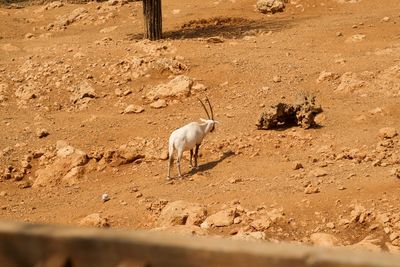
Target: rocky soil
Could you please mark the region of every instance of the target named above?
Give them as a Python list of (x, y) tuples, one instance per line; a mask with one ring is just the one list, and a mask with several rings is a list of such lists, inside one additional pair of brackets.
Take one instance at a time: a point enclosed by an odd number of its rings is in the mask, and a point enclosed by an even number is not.
[[(183, 234), (222, 236), (235, 239), (297, 242), (325, 246), (339, 246), (400, 253), (400, 123), (398, 102), (400, 95), (400, 11), (397, 0), (323, 0), (262, 1), (248, 0), (222, 0), (214, 1), (172, 0), (163, 2), (165, 40), (155, 42), (142, 40), (141, 2), (111, 1), (76, 4), (56, 1), (41, 5), (1, 5), (0, 10), (0, 162), (0, 219), (42, 223), (164, 231)], [(183, 164), (184, 179), (167, 182), (167, 140), (173, 129), (206, 116), (196, 97), (207, 96), (211, 99), (218, 124), (215, 132), (208, 135), (200, 148), (199, 169), (190, 170), (186, 153)], [(318, 126), (307, 129), (288, 125), (271, 130), (256, 129), (257, 120), (264, 109), (280, 102), (293, 103), (301, 94), (312, 94), (323, 111), (314, 118)]]

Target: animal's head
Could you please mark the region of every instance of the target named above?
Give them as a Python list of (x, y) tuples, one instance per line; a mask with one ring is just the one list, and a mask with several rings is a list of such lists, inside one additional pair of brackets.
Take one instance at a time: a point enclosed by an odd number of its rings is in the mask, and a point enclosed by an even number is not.
[(213, 132), (215, 129), (215, 125), (218, 124), (219, 124), (219, 122), (214, 120), (209, 119), (205, 119), (201, 118), (200, 119), (202, 122), (207, 124), (207, 127), (208, 131), (206, 132)]
[(206, 123), (209, 124), (210, 129), (209, 132), (213, 132), (215, 128), (215, 124), (219, 123), (214, 119), (214, 115), (212, 106), (208, 98), (209, 97), (206, 97), (206, 101), (209, 107), (210, 110), (210, 114), (208, 111), (205, 105), (201, 99), (199, 97), (198, 100), (199, 100), (207, 115), (207, 118), (209, 119), (202, 119), (200, 120)]

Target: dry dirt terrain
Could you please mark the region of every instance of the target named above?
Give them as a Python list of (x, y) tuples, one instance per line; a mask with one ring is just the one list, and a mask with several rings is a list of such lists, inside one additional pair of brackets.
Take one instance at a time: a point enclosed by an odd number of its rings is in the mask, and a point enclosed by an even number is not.
[[(283, 12), (268, 14), (257, 12), (255, 0), (163, 0), (164, 40), (152, 42), (142, 40), (143, 22), (141, 2), (112, 1), (75, 4), (56, 2), (40, 5), (1, 5), (0, 14), (0, 219), (53, 224), (91, 226), (163, 231), (244, 239), (283, 241), (357, 247), (398, 253), (400, 249), (400, 135), (400, 105), (400, 8), (398, 0), (291, 0)], [(200, 149), (199, 168), (191, 171), (186, 153), (182, 165), (184, 177), (167, 182), (167, 140), (173, 129), (206, 116), (197, 99), (206, 96), (211, 100), (218, 123), (215, 132), (207, 135)], [(278, 102), (293, 103), (303, 94), (314, 95), (324, 111), (316, 117), (317, 126), (309, 129), (285, 126), (269, 130), (260, 130), (255, 126), (260, 113)]]

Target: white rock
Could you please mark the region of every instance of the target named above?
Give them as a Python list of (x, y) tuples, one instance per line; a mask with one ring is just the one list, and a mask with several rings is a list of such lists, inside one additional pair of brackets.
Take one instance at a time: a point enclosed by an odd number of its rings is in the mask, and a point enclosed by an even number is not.
[(107, 193), (103, 193), (105, 194), (102, 194), (101, 198), (103, 202), (106, 202), (110, 200), (110, 198), (108, 194)]

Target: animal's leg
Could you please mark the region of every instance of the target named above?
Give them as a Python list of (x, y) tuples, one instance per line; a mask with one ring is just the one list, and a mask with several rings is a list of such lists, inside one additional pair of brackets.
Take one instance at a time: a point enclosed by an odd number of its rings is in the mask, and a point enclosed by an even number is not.
[(193, 149), (191, 149), (190, 152), (190, 162), (189, 162), (191, 169), (193, 167), (192, 163), (193, 153)]
[(179, 178), (182, 178), (181, 171), (181, 162), (183, 151), (184, 150), (178, 150), (177, 164), (178, 168), (178, 174)]
[(173, 164), (173, 156), (170, 156), (168, 160), (168, 174), (166, 179), (169, 180), (171, 179), (171, 168)]
[(194, 165), (195, 169), (197, 167), (198, 153), (200, 145), (196, 145), (195, 149), (194, 158)]
[(173, 155), (174, 150), (173, 146), (169, 146), (169, 150), (168, 165), (168, 174), (166, 179), (169, 180), (171, 179), (171, 168), (173, 165), (173, 160), (174, 162)]

